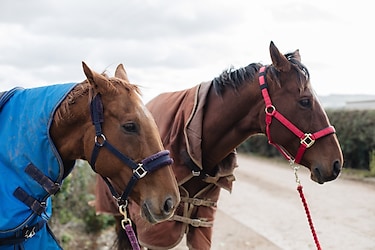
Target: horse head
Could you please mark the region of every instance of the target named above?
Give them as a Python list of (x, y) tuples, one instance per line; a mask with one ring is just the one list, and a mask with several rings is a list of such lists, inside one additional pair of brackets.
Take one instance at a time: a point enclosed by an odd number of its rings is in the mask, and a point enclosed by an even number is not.
[[(57, 112), (57, 116), (64, 117), (57, 120), (50, 130), (55, 133), (56, 144), (64, 162), (79, 158), (88, 160), (94, 171), (103, 177), (120, 205), (127, 205), (128, 196), (140, 205), (142, 215), (148, 222), (155, 223), (167, 219), (173, 214), (174, 210), (180, 199), (176, 181), (171, 168), (172, 161), (168, 151), (164, 150), (156, 124), (152, 116), (141, 101), (139, 88), (135, 85), (130, 84), (124, 67), (120, 64), (116, 70), (115, 77), (109, 77), (104, 74), (99, 74), (92, 70), (83, 62), (83, 70), (87, 79), (73, 89), (72, 94), (66, 98), (68, 101), (65, 113)], [(63, 143), (59, 137), (59, 131), (65, 135)], [(91, 102), (89, 106), (87, 101)]]
[(310, 169), (312, 181), (313, 180), (321, 184), (327, 181), (333, 180), (339, 176), (343, 163), (343, 155), (337, 138), (326, 114), (319, 102), (316, 95), (311, 86), (309, 73), (307, 69), (301, 62), (301, 57), (298, 50), (284, 55), (282, 55), (272, 41), (270, 47), (270, 52), (272, 64), (264, 68), (263, 79), (260, 73), (259, 81), (264, 81), (261, 85), (262, 92), (265, 102), (265, 111), (261, 112), (261, 125), (266, 119), (266, 124), (262, 126), (264, 133), (268, 136), (270, 143), (274, 144), (287, 157), (291, 156), (298, 163)]

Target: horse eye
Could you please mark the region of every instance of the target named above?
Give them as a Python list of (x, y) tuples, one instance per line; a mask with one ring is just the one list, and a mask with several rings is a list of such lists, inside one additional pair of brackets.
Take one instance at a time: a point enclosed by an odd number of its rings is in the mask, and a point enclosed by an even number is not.
[(137, 125), (133, 122), (128, 122), (130, 123), (127, 123), (123, 125), (122, 124), (122, 128), (123, 128), (125, 132), (130, 133), (137, 133), (138, 131)]
[(310, 99), (303, 99), (299, 101), (299, 103), (302, 107), (307, 108), (311, 108), (311, 103)]

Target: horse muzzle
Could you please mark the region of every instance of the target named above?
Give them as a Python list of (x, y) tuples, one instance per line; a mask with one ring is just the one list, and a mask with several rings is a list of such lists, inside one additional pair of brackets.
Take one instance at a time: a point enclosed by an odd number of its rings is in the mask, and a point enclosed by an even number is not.
[(327, 171), (326, 168), (321, 165), (313, 166), (311, 170), (311, 179), (316, 182), (320, 184), (322, 184), (329, 181), (335, 180), (339, 175), (341, 173), (342, 165), (341, 161), (337, 160), (335, 160), (332, 164), (331, 168)]
[(151, 200), (145, 200), (141, 206), (141, 216), (149, 222), (153, 224), (155, 224), (159, 222), (164, 221), (168, 219), (172, 216), (179, 201), (176, 200), (171, 197), (167, 197), (164, 201), (160, 207), (153, 205), (156, 203)]

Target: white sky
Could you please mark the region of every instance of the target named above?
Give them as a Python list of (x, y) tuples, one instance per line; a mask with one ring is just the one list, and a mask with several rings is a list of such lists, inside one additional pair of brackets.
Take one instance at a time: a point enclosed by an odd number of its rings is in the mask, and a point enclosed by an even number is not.
[(272, 39), (281, 52), (286, 53), (299, 49), (304, 63), (310, 71), (312, 84), (318, 95), (339, 94), (375, 94), (375, 84), (371, 73), (374, 68), (375, 48), (374, 28), (375, 20), (375, 12), (372, 2), (367, 0), (343, 1), (270, 0), (266, 1), (238, 0), (225, 1), (215, 0), (194, 0), (188, 1), (166, 0), (110, 0), (104, 1), (78, 0), (0, 0), (0, 91), (9, 89), (15, 86), (29, 87), (68, 82), (80, 82), (85, 78), (81, 66), (81, 61), (85, 61), (91, 68), (99, 72), (106, 70), (112, 75), (117, 64), (123, 63), (132, 83), (141, 85), (145, 102), (161, 92), (188, 88), (201, 82), (211, 80), (232, 65), (236, 68), (243, 67), (253, 62), (270, 63), (269, 44)]

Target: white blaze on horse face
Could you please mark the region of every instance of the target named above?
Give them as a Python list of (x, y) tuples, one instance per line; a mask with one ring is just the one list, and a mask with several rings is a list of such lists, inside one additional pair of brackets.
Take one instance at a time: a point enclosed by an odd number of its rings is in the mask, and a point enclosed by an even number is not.
[(152, 115), (145, 105), (142, 106), (142, 107), (145, 114), (148, 119), (150, 119), (154, 120), (153, 116)]
[[(140, 98), (138, 99), (139, 105), (138, 104), (139, 109), (135, 111), (138, 112), (138, 117), (144, 117), (144, 120), (147, 120), (148, 122), (149, 127), (145, 128), (144, 129), (150, 132), (154, 130), (156, 134), (159, 134), (158, 128), (155, 121), (153, 116), (151, 113), (144, 104)], [(164, 149), (164, 147), (162, 143), (160, 136), (159, 138), (155, 138), (158, 142), (160, 149)], [(148, 136), (154, 133), (148, 133), (150, 134), (146, 136)]]
[[(141, 113), (148, 119), (154, 120), (153, 116), (152, 115), (145, 105), (144, 104), (141, 99), (137, 100), (141, 103), (140, 104), (138, 107), (140, 107), (140, 113)], [(156, 127), (156, 123), (155, 126), (156, 130), (157, 129)]]

